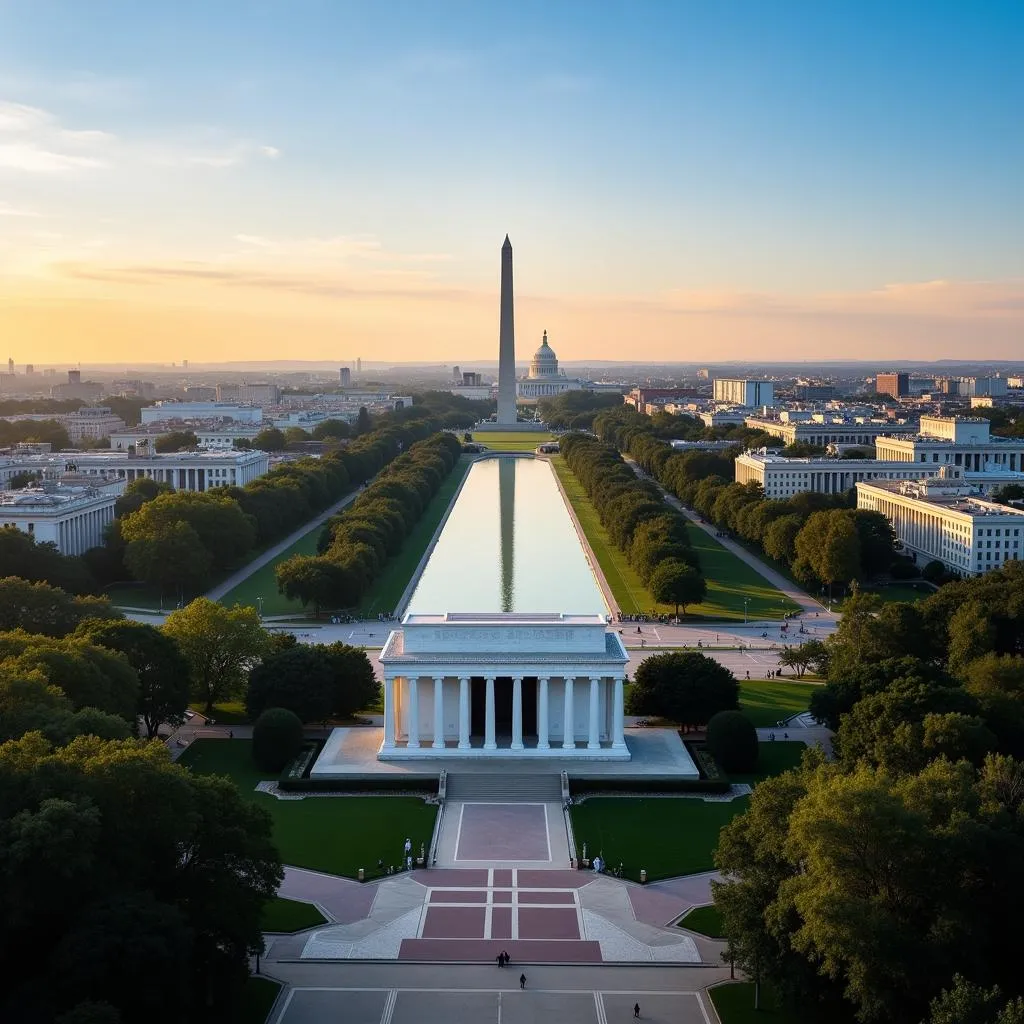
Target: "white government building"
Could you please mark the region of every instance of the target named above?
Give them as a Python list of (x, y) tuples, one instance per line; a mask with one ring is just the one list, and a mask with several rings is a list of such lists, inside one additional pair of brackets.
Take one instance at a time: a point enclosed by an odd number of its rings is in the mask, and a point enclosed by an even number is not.
[(819, 415), (810, 421), (800, 421), (752, 416), (746, 417), (745, 424), (752, 429), (757, 429), (779, 438), (786, 444), (803, 443), (824, 447), (832, 444), (862, 446), (874, 445), (879, 437), (916, 435), (920, 429), (917, 423), (862, 419), (847, 419), (840, 417), (828, 417)]
[(125, 486), (123, 480), (113, 484), (106, 482), (101, 486), (49, 484), (11, 491), (0, 491), (0, 527), (14, 527), (34, 537), (38, 543), (54, 543), (62, 554), (76, 556), (103, 544), (105, 528), (113, 521), (116, 501)]
[(857, 508), (880, 512), (886, 516), (907, 553), (921, 566), (935, 559), (962, 576), (973, 576), (1020, 558), (1024, 527), (1024, 511), (1012, 507), (983, 500), (961, 478), (962, 471), (954, 467), (944, 467), (939, 477), (915, 482), (861, 483), (856, 484)]
[(773, 382), (766, 379), (732, 379), (716, 378), (713, 382), (713, 401), (753, 409), (775, 405), (774, 388)]
[[(922, 463), (890, 459), (790, 458), (762, 449), (744, 452), (736, 458), (734, 466), (735, 481), (742, 484), (753, 482), (761, 486), (766, 499), (784, 499), (805, 491), (832, 494), (845, 492), (861, 482), (877, 481), (915, 481), (939, 476), (947, 463)], [(963, 471), (963, 482), (975, 486), (982, 494), (1010, 484), (1024, 484), (1024, 473), (990, 467), (977, 471)]]
[[(624, 736), (623, 691), (628, 657), (617, 632), (608, 629), (604, 616), (549, 613), (449, 613), (406, 615), (400, 629), (393, 630), (379, 658), (384, 672), (384, 733), (378, 757), (382, 760), (428, 757), (542, 756), (597, 760), (630, 760)], [(471, 745), (471, 737), (483, 737), (480, 745)]]
[(1024, 471), (1024, 439), (996, 437), (991, 436), (989, 420), (980, 418), (958, 417), (934, 417), (922, 416), (919, 431), (909, 436), (895, 437), (880, 436), (876, 442), (876, 455), (879, 459), (961, 467), (969, 471), (980, 472), (996, 470)]

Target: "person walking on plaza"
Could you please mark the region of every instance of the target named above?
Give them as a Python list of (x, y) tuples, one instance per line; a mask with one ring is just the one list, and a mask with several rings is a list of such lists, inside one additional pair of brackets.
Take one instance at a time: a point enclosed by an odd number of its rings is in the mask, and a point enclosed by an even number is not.
[(633, 1015), (635, 1019), (640, 1019), (640, 1008), (638, 1003), (635, 1003), (634, 1008), (634, 1013)]
[(526, 979), (525, 972), (520, 977), (520, 983), (521, 989), (525, 989)]

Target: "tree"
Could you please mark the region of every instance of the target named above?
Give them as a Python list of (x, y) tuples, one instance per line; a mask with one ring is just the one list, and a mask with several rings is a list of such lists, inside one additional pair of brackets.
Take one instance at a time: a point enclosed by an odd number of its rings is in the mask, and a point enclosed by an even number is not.
[(198, 598), (184, 608), (170, 613), (162, 629), (176, 642), (188, 665), (193, 696), (203, 702), (207, 714), (211, 714), (216, 703), (242, 694), (247, 670), (267, 651), (269, 639), (254, 608), (236, 606), (230, 610), (205, 598)]
[(779, 665), (795, 668), (798, 679), (803, 677), (804, 673), (812, 666), (820, 666), (827, 663), (828, 652), (824, 643), (819, 640), (813, 639), (794, 647), (787, 647), (778, 657)]
[(373, 429), (372, 421), (369, 413), (365, 407), (360, 407), (353, 430), (353, 435), (357, 437), (367, 434)]
[(249, 716), (255, 718), (268, 708), (283, 708), (293, 712), (303, 722), (324, 722), (332, 715), (334, 694), (334, 674), (327, 658), (320, 648), (307, 645), (296, 645), (278, 653), (269, 653), (250, 671), (246, 700), (246, 709)]
[(364, 649), (339, 642), (321, 648), (331, 667), (333, 674), (333, 687), (332, 710), (338, 718), (350, 718), (376, 702), (380, 696), (380, 686), (374, 674), (372, 664)]
[(303, 725), (298, 716), (292, 711), (282, 708), (269, 708), (262, 712), (253, 727), (253, 757), (257, 767), (264, 771), (278, 773), (298, 755), (303, 743)]
[(189, 666), (172, 638), (151, 625), (127, 620), (113, 621), (88, 620), (80, 625), (76, 633), (94, 643), (122, 653), (137, 674), (139, 682), (138, 713), (146, 726), (148, 739), (158, 735), (160, 725), (165, 723), (177, 728), (183, 721), (188, 701), (188, 682)]
[(120, 618), (120, 613), (113, 609), (107, 598), (86, 598), (72, 597), (59, 588), (41, 582), (33, 583), (17, 577), (0, 578), (0, 632), (22, 629), (28, 633), (59, 637), (72, 632), (81, 620), (88, 617), (101, 617)]
[(695, 652), (671, 652), (646, 658), (636, 670), (629, 699), (630, 714), (662, 717), (678, 722), (685, 727), (702, 727), (718, 711), (738, 709), (739, 684), (731, 672), (712, 658)]
[(320, 422), (313, 428), (311, 435), (314, 440), (341, 439), (349, 438), (352, 430), (346, 421), (332, 418)]
[(649, 589), (657, 602), (667, 604), (674, 604), (677, 618), (682, 605), (684, 614), (687, 605), (698, 603), (703, 600), (706, 593), (706, 581), (700, 573), (691, 567), (677, 560), (663, 561), (652, 573), (649, 582)]
[(269, 427), (258, 432), (252, 439), (253, 448), (269, 452), (279, 452), (285, 449), (287, 442), (284, 434), (279, 428)]
[(940, 560), (931, 560), (925, 565), (921, 571), (921, 575), (925, 580), (934, 584), (939, 585), (945, 581), (948, 575), (946, 567)]
[(1000, 739), (1002, 749), (1019, 757), (1024, 756), (1024, 657), (1017, 655), (1001, 655), (991, 652), (966, 665), (965, 690), (978, 701), (984, 720)]
[(719, 712), (712, 716), (707, 725), (706, 742), (710, 751), (720, 766), (727, 772), (753, 772), (757, 766), (759, 751), (758, 736), (753, 722), (741, 711), (727, 710)]
[(315, 617), (319, 618), (321, 607), (346, 608), (353, 607), (361, 597), (362, 589), (354, 575), (332, 559), (317, 556), (295, 555), (275, 567), (275, 577), (279, 591), (291, 600), (299, 600), (304, 607), (312, 603)]
[(154, 447), (157, 453), (172, 453), (184, 450), (195, 449), (198, 445), (197, 435), (192, 431), (173, 431), (155, 438)]
[(234, 784), (223, 778), (194, 775), (172, 761), (164, 745), (80, 737), (56, 751), (37, 733), (0, 745), (0, 860), (4, 865), (4, 884), (0, 889), (0, 917), (5, 923), (0, 955), (6, 981), (0, 995), (0, 1019), (98, 1024), (118, 1019), (101, 1005), (112, 1007), (125, 1021), (145, 1020), (155, 1024), (232, 1018), (251, 953), (262, 948), (262, 908), (277, 891), (283, 872), (271, 839), (272, 821), (265, 810), (240, 796)]
[(801, 516), (796, 514), (789, 514), (781, 517), (773, 521), (766, 529), (762, 543), (765, 554), (770, 558), (786, 563), (791, 562), (795, 557), (795, 541), (802, 528), (803, 520)]
[(169, 483), (157, 481), (147, 477), (142, 477), (130, 482), (123, 493), (117, 500), (115, 507), (115, 515), (118, 519), (128, 515), (140, 508), (147, 502), (152, 500), (162, 494), (172, 493), (174, 489)]
[(796, 536), (795, 547), (796, 559), (807, 564), (818, 580), (828, 585), (849, 583), (861, 574), (862, 548), (858, 531), (847, 510), (834, 509), (813, 513)]
[(131, 524), (134, 514), (121, 521), (122, 532), (127, 527), (133, 533), (124, 551), (125, 565), (136, 579), (157, 585), (163, 590), (169, 588), (182, 594), (195, 592), (203, 587), (210, 578), (212, 557), (193, 527), (187, 522), (176, 522), (165, 526), (158, 532), (137, 532)]

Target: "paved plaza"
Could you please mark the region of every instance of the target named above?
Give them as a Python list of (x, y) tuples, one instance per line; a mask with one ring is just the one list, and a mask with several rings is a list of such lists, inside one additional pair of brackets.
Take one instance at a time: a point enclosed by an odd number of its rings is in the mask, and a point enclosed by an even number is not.
[[(606, 1024), (633, 1019), (633, 1005), (640, 1004), (642, 1020), (653, 1024), (709, 1024), (716, 1019), (705, 986), (728, 978), (728, 970), (722, 967), (663, 970), (593, 966), (559, 967), (516, 964), (514, 957), (508, 968), (410, 965), (399, 965), (381, 970), (379, 965), (368, 965), (356, 973), (342, 965), (281, 965), (268, 973), (292, 985), (280, 1000), (272, 1024), (321, 1024), (325, 1021), (343, 1020), (350, 1024), (451, 1024), (456, 1021), (493, 1022), (497, 1024)], [(526, 973), (526, 989), (520, 989), (519, 977)]]

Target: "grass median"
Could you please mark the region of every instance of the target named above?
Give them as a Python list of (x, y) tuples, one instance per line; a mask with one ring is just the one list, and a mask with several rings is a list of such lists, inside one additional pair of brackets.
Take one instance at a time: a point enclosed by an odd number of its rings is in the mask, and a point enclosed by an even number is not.
[(377, 876), (377, 861), (397, 864), (401, 862), (404, 840), (410, 837), (414, 850), (430, 846), (437, 809), (414, 797), (372, 796), (320, 797), (283, 801), (254, 789), (258, 782), (277, 778), (256, 768), (251, 758), (252, 741), (237, 739), (201, 739), (193, 742), (178, 761), (198, 774), (214, 774), (230, 777), (244, 798), (264, 808), (273, 820), (275, 841), (285, 864), (355, 878), (359, 868), (365, 868), (368, 877)]
[[(778, 619), (797, 607), (759, 574), (698, 527), (688, 522), (687, 529), (692, 544), (700, 559), (701, 569), (707, 582), (707, 595), (703, 603), (687, 606), (685, 620), (712, 619), (722, 621), (743, 621), (745, 604), (748, 619)], [(658, 604), (631, 565), (626, 555), (611, 540), (591, 500), (562, 456), (552, 458), (552, 463), (622, 615), (651, 614), (674, 614), (675, 606)]]

